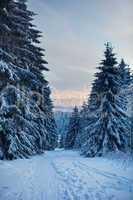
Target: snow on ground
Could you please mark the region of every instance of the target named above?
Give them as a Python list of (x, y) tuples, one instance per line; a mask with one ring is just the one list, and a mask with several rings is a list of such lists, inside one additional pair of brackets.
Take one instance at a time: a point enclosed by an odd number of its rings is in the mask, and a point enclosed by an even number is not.
[(78, 152), (59, 150), (51, 151), (39, 156), (35, 156), (29, 159), (10, 161), (0, 161), (0, 200), (132, 200), (133, 198), (133, 161), (123, 156), (115, 157), (109, 156), (105, 158), (86, 158), (79, 156)]

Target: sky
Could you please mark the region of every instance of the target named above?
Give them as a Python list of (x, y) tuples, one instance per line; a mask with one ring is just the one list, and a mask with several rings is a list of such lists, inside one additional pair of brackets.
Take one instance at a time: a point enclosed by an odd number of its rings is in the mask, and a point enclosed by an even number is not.
[(52, 91), (52, 96), (55, 106), (68, 106), (81, 105), (88, 95), (91, 89), (91, 84), (94, 79), (94, 73), (96, 72), (96, 68), (103, 57), (104, 45), (107, 41), (112, 43), (119, 62), (122, 57), (132, 68), (133, 62), (133, 0), (61, 0), (29, 0), (29, 8), (36, 13), (34, 22), (42, 33), (41, 45), (46, 51), (46, 58), (48, 62), (48, 67), (51, 71), (46, 74), (45, 72), (45, 77), (49, 80)]

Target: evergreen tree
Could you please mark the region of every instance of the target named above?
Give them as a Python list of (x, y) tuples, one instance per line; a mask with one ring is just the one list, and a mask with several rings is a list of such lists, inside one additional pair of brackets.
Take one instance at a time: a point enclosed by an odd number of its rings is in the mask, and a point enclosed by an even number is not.
[(126, 87), (126, 89), (129, 84), (130, 84), (130, 80), (131, 76), (130, 75), (130, 71), (129, 66), (125, 63), (124, 59), (121, 59), (121, 61), (119, 65), (119, 71), (121, 79), (122, 87)]
[(129, 141), (129, 145), (131, 148), (132, 144), (132, 130), (131, 132), (132, 126), (132, 120), (130, 114), (132, 111), (131, 100), (132, 96), (131, 98), (132, 94), (131, 96), (132, 91), (131, 93), (132, 88), (131, 90), (132, 84), (131, 75), (129, 66), (125, 63), (124, 59), (122, 59), (120, 64), (119, 65), (119, 72), (121, 81), (121, 85), (120, 96), (123, 96), (121, 97), (125, 96), (127, 100), (126, 105), (127, 106), (123, 105), (122, 104), (123, 108), (123, 110), (124, 108), (126, 112), (127, 110), (127, 114), (131, 120), (130, 121), (130, 128), (129, 132), (130, 134)]
[[(122, 105), (125, 105), (126, 101), (125, 102), (125, 97), (121, 97), (119, 93), (120, 91), (121, 83), (119, 75), (119, 71), (116, 65), (117, 63), (112, 47), (107, 42), (106, 46), (106, 50), (104, 54), (105, 55), (105, 59), (101, 61), (99, 68), (100, 72), (95, 74), (96, 79), (93, 85), (93, 91), (92, 91), (94, 95), (91, 94), (91, 98), (95, 96), (92, 109), (94, 118), (87, 128), (88, 136), (86, 143), (82, 147), (82, 153), (86, 155), (91, 157), (96, 156), (100, 156), (107, 152), (120, 150), (121, 151), (125, 151), (128, 145), (129, 135), (128, 136), (129, 130), (129, 120), (126, 114), (124, 109), (122, 109)], [(93, 101), (92, 99), (89, 101)]]
[(74, 148), (75, 141), (79, 131), (79, 112), (77, 107), (75, 106), (73, 110), (72, 115), (71, 115), (68, 127), (68, 129), (65, 140), (65, 147), (66, 149), (70, 149)]
[(129, 144), (131, 148), (132, 152), (133, 150), (133, 76), (131, 73), (130, 84), (128, 87), (128, 93), (127, 91), (128, 97), (128, 107), (127, 112), (131, 120), (130, 133), (130, 142), (129, 140), (130, 143)]
[(42, 108), (41, 108), (45, 114), (45, 125), (48, 132), (47, 136), (47, 140), (48, 142), (45, 148), (45, 149), (49, 150), (53, 150), (56, 146), (57, 148), (58, 137), (57, 132), (57, 128), (54, 116), (53, 109), (53, 104), (50, 98), (50, 94), (51, 94), (50, 88), (46, 86), (46, 87), (47, 88), (43, 87), (43, 91), (42, 93), (44, 98), (43, 98), (44, 100), (42, 104)]
[(132, 112), (131, 117), (131, 125), (130, 138), (131, 144), (130, 142), (132, 151), (133, 151), (133, 81), (132, 79), (131, 93), (132, 98), (131, 99), (131, 114)]
[(83, 144), (85, 143), (87, 135), (86, 134), (85, 128), (88, 124), (90, 114), (89, 113), (88, 104), (85, 102), (84, 102), (81, 109), (80, 113), (79, 124), (79, 130), (75, 141), (74, 148), (76, 149), (80, 149), (82, 145)]
[[(1, 158), (12, 159), (20, 157), (22, 158), (32, 154), (40, 153), (48, 147), (53, 148), (53, 139), (56, 144), (56, 128), (52, 109), (53, 107), (50, 98), (50, 90), (47, 82), (42, 74), (42, 70), (48, 70), (44, 65), (48, 63), (43, 58), (43, 50), (34, 44), (39, 43), (40, 32), (33, 28), (32, 22), (34, 13), (27, 9), (26, 0), (17, 0), (19, 1), (10, 0), (5, 2), (5, 4), (0, 4), (0, 25), (1, 29), (0, 42), (0, 122), (2, 129), (0, 136)], [(50, 131), (51, 126), (53, 132)]]
[[(28, 47), (28, 51), (32, 53), (33, 54), (31, 57), (28, 55), (26, 59), (27, 61), (30, 57), (29, 63), (30, 65), (30, 71), (36, 75), (38, 80), (41, 82), (37, 84), (34, 84), (34, 88), (32, 82), (32, 90), (39, 92), (43, 97), (43, 101), (39, 106), (39, 107), (45, 114), (45, 120), (46, 128), (48, 132), (47, 136), (46, 136), (48, 143), (47, 141), (46, 149), (53, 149), (57, 144), (57, 133), (55, 119), (54, 121), (53, 109), (52, 100), (51, 102), (50, 96), (51, 92), (47, 82), (42, 75), (42, 70), (44, 73), (44, 69), (46, 71), (48, 70), (45, 65), (47, 63), (43, 58), (44, 54), (44, 50), (30, 43), (29, 43)], [(40, 42), (38, 38), (41, 36), (41, 32), (35, 29), (32, 24), (31, 22), (32, 20), (32, 16), (34, 16), (34, 13), (28, 10), (27, 9), (26, 4), (26, 0), (19, 0), (19, 6), (21, 9), (22, 11), (27, 13), (26, 17), (28, 29), (28, 39), (34, 43), (39, 44)]]
[(76, 139), (75, 146), (77, 148), (81, 148), (84, 143), (90, 138), (90, 130), (93, 125), (98, 119), (97, 113), (95, 112), (98, 107), (97, 96), (96, 90), (95, 88), (97, 80), (95, 80), (95, 81), (92, 85), (91, 93), (89, 97), (88, 96), (88, 100), (87, 103), (83, 103), (83, 104), (80, 114), (80, 130)]

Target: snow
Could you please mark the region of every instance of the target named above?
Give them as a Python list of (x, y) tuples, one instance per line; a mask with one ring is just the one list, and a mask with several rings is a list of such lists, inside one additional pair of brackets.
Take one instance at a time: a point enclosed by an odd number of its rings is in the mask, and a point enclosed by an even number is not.
[(80, 156), (78, 152), (69, 150), (64, 150), (57, 149), (54, 151), (45, 152), (44, 154), (32, 157), (29, 159), (20, 159), (12, 161), (0, 161), (0, 200), (133, 200), (133, 177), (132, 173), (133, 167), (133, 160), (128, 156), (124, 154), (119, 155), (115, 156), (111, 154), (105, 157), (85, 158)]

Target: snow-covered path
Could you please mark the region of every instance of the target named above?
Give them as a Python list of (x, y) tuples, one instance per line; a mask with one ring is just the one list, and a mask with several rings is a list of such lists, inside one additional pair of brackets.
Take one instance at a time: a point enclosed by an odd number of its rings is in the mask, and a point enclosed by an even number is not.
[(132, 170), (133, 164), (132, 162), (122, 163), (122, 160), (118, 159), (113, 160), (109, 158), (84, 158), (79, 156), (78, 152), (70, 151), (57, 150), (55, 151), (47, 152), (42, 155), (33, 157), (29, 159), (10, 161), (0, 161), (0, 200), (133, 200), (133, 179)]

